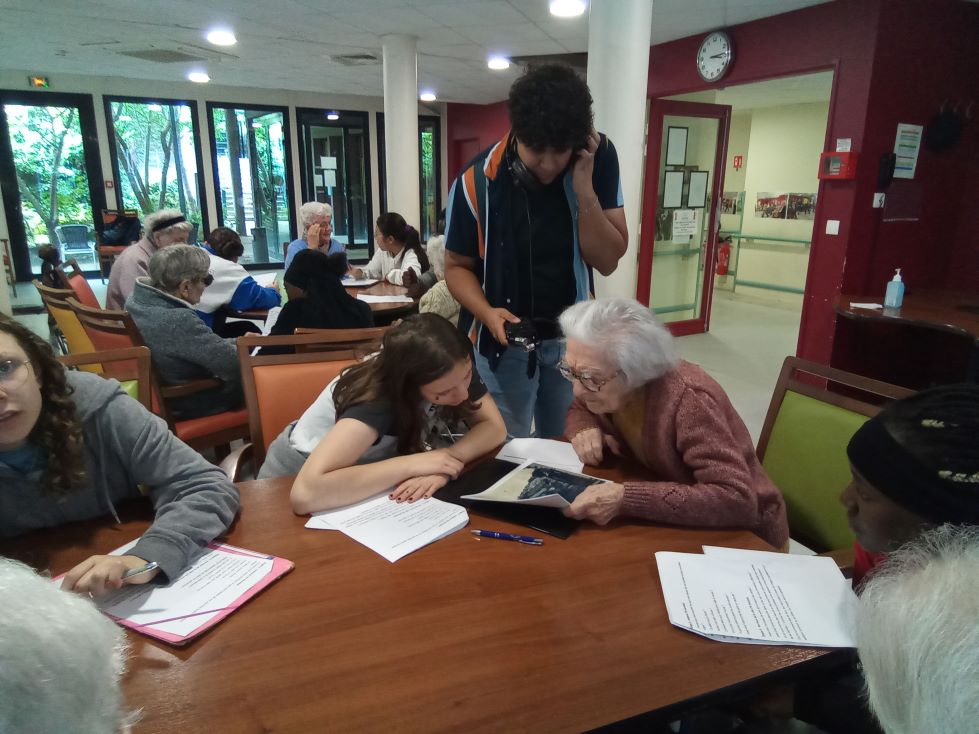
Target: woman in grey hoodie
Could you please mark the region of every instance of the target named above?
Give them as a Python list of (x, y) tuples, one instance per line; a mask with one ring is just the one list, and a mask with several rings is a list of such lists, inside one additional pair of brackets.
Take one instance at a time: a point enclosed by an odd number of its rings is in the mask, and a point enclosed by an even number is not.
[[(239, 508), (238, 491), (222, 472), (175, 437), (165, 423), (123, 392), (118, 382), (92, 374), (64, 370), (46, 343), (23, 326), (0, 313), (0, 537), (14, 536), (36, 529), (111, 514), (119, 522), (114, 505), (119, 501), (141, 496), (140, 485), (145, 486), (156, 511), (156, 520), (125, 556), (93, 556), (69, 571), (63, 587), (98, 594), (126, 583), (145, 583), (157, 575), (171, 580), (184, 570), (203, 546), (228, 529)], [(159, 569), (122, 580), (124, 571), (155, 561)]]

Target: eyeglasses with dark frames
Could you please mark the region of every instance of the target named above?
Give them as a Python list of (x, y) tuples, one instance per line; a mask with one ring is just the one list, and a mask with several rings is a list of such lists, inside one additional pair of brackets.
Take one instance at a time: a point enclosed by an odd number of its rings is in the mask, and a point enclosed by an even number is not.
[(623, 371), (617, 370), (612, 376), (606, 377), (601, 377), (593, 375), (586, 371), (579, 372), (575, 370), (565, 361), (561, 361), (558, 366), (559, 371), (562, 376), (569, 381), (577, 380), (585, 389), (591, 392), (598, 392), (607, 384), (616, 378)]

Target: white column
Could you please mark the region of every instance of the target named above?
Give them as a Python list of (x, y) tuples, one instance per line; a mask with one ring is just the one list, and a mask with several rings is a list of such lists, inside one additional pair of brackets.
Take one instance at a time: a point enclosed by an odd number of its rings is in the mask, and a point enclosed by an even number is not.
[(401, 213), (409, 224), (417, 228), (420, 224), (418, 130), (418, 106), (416, 37), (404, 35), (386, 35), (382, 37), (383, 49), (384, 116), (385, 156), (388, 210)]
[(619, 161), (625, 211), (629, 234), (628, 249), (612, 275), (604, 277), (596, 273), (596, 295), (635, 297), (643, 177), (644, 143), (646, 120), (646, 99), (651, 29), (652, 0), (590, 0), (587, 79), (594, 102), (595, 127), (609, 136), (616, 147)]

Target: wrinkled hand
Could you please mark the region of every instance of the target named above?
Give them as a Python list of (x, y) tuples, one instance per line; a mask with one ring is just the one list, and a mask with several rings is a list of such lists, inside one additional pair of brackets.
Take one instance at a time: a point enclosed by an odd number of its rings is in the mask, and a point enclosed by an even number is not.
[(571, 440), (572, 446), (580, 460), (585, 464), (594, 466), (600, 464), (603, 458), (604, 441), (603, 440), (604, 435), (601, 429), (597, 427), (593, 427), (581, 431), (574, 435)]
[(88, 593), (96, 597), (119, 588), (124, 584), (145, 584), (159, 573), (157, 569), (123, 580), (122, 575), (130, 569), (145, 565), (146, 561), (138, 557), (130, 555), (119, 556), (107, 555), (95, 555), (82, 562), (68, 572), (62, 582), (61, 589), (81, 593)]
[(506, 346), (508, 344), (505, 329), (505, 323), (519, 323), (520, 319), (506, 309), (502, 308), (495, 308), (490, 310), (482, 321), (499, 344)]
[(411, 502), (433, 496), (436, 491), (448, 483), (449, 477), (445, 475), (431, 475), (411, 478), (399, 484), (388, 497), (398, 502)]
[(320, 249), (321, 244), (320, 239), (321, 224), (312, 224), (307, 231), (306, 237), (307, 247), (310, 249)]
[(575, 158), (572, 170), (572, 182), (574, 191), (582, 208), (587, 207), (595, 195), (592, 180), (594, 165), (595, 155), (599, 145), (599, 134), (593, 129), (586, 140), (586, 147), (574, 151)]
[(410, 457), (411, 465), (411, 474), (415, 477), (424, 477), (434, 475), (444, 475), (449, 478), (456, 478), (463, 469), (464, 464), (449, 453), (448, 449), (436, 449), (415, 454)]
[(587, 519), (599, 525), (605, 525), (619, 514), (624, 500), (624, 485), (615, 483), (603, 483), (592, 485), (586, 488), (563, 513), (567, 516), (576, 519)]

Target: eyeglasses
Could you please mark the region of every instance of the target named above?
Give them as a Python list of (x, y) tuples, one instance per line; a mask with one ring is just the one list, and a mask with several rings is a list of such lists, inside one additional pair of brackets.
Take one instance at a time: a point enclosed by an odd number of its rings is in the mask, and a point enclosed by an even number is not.
[(618, 369), (612, 376), (604, 378), (598, 377), (586, 372), (579, 372), (571, 368), (566, 362), (562, 361), (558, 366), (559, 371), (562, 376), (569, 381), (577, 380), (586, 390), (593, 392), (598, 392), (608, 383), (615, 379), (622, 372)]
[(201, 279), (196, 279), (200, 282), (206, 287), (210, 286), (213, 283), (214, 279), (212, 274), (208, 273), (205, 277)]
[(0, 389), (8, 391), (17, 389), (24, 385), (30, 372), (29, 368), (30, 362), (26, 360), (8, 359), (0, 362)]

